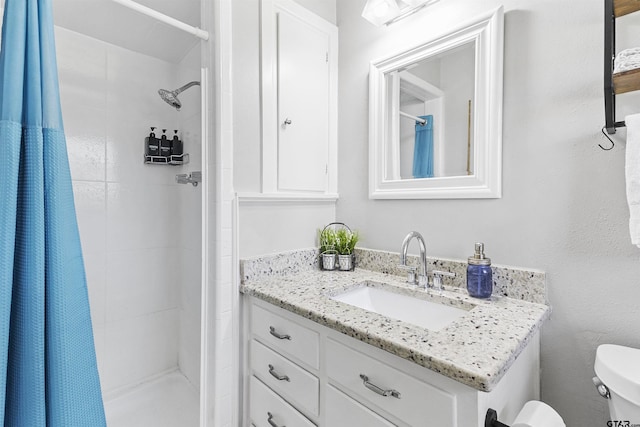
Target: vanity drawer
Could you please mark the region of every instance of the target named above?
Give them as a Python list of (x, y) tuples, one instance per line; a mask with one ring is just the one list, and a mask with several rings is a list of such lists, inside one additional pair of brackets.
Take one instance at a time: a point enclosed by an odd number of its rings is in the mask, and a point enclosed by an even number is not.
[(271, 427), (275, 426), (284, 427), (314, 427), (316, 426), (254, 376), (252, 376), (250, 386), (250, 415), (252, 424), (258, 427)]
[(299, 408), (317, 416), (319, 412), (319, 379), (282, 356), (257, 341), (253, 340), (251, 344), (251, 368), (256, 376), (280, 395)]
[(376, 427), (395, 427), (395, 425), (389, 422), (362, 405), (343, 393), (331, 386), (327, 386), (326, 401), (327, 408), (326, 415), (326, 425), (333, 427), (353, 427), (357, 426)]
[[(341, 385), (348, 390), (360, 396), (385, 411), (414, 427), (425, 426), (433, 426), (444, 427), (456, 425), (456, 396), (452, 394), (420, 381), (379, 361), (347, 347), (328, 338), (326, 351), (327, 374), (330, 380)], [(380, 395), (383, 391), (387, 391), (387, 396)], [(366, 384), (361, 375), (368, 380)]]
[(251, 324), (252, 333), (256, 336), (264, 343), (270, 347), (295, 358), (315, 369), (319, 369), (319, 337), (318, 333), (287, 319), (254, 304), (252, 307)]

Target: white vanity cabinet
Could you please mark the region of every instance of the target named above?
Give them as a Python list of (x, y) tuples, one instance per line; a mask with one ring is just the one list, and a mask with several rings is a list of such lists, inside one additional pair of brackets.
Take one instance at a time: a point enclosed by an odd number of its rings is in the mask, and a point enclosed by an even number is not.
[(537, 333), (491, 392), (480, 391), (394, 355), (251, 296), (244, 295), (243, 300), (243, 315), (244, 379), (243, 383), (244, 415), (243, 426), (272, 427), (320, 426), (325, 427), (483, 427), (488, 407), (497, 410), (501, 421), (507, 423), (513, 419), (525, 402), (539, 397), (539, 339)]

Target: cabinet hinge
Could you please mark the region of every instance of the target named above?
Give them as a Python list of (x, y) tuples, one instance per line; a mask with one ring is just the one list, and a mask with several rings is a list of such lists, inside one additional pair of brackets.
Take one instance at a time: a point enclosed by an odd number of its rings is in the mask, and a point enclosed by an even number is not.
[(328, 63), (329, 62), (328, 53), (327, 51), (326, 53), (326, 63)]

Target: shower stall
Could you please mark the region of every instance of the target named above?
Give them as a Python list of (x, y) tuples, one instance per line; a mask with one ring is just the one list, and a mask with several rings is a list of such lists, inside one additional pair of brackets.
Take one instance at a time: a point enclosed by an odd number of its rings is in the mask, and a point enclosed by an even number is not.
[[(109, 427), (142, 426), (173, 426), (196, 427), (200, 422), (201, 327), (202, 283), (202, 216), (203, 186), (183, 185), (176, 181), (176, 175), (190, 175), (207, 167), (202, 157), (204, 120), (202, 109), (203, 48), (199, 39), (110, 1), (81, 2), (55, 0), (56, 42), (62, 107), (78, 218), (86, 270), (98, 364)], [(178, 165), (145, 163), (145, 139), (151, 132), (152, 126), (158, 138), (178, 136), (190, 161)], [(189, 0), (173, 7), (166, 2), (140, 1), (152, 7), (168, 7), (172, 13), (179, 9), (194, 9), (192, 16), (180, 10), (181, 17), (199, 25), (200, 4)], [(172, 91), (158, 89), (179, 87)]]
[[(61, 104), (88, 290), (99, 374), (109, 427), (135, 426), (230, 427), (238, 423), (238, 384), (237, 380), (239, 343), (237, 278), (234, 239), (232, 115), (230, 91), (221, 89), (230, 80), (231, 0), (91, 0), (52, 0)], [(177, 136), (189, 161), (147, 162), (146, 141), (154, 127), (157, 138)], [(0, 13), (6, 2), (23, 0), (0, 0)]]

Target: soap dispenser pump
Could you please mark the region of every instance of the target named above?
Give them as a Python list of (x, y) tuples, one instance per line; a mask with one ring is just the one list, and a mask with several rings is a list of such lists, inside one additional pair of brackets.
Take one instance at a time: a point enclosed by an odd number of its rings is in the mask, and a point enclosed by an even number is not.
[(491, 264), (491, 260), (484, 255), (484, 243), (475, 243), (475, 251), (474, 255), (468, 258), (467, 277), (467, 289), (470, 296), (478, 298), (488, 298), (492, 295), (493, 286)]

